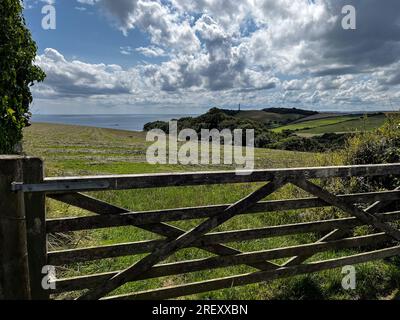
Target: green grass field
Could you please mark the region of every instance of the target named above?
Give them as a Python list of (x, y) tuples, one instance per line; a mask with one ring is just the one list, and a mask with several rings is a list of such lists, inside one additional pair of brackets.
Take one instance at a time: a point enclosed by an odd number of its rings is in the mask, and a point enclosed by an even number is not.
[(380, 115), (375, 115), (364, 118), (358, 118), (353, 120), (340, 122), (327, 125), (320, 126), (305, 130), (300, 130), (297, 134), (315, 135), (327, 133), (339, 133), (360, 132), (371, 131), (383, 125), (384, 121), (386, 120), (386, 116), (383, 114), (378, 114)]
[[(233, 169), (232, 166), (212, 166), (150, 165), (146, 163), (145, 156), (147, 145), (144, 133), (61, 125), (35, 124), (25, 130), (24, 149), (27, 154), (43, 157), (46, 164), (46, 175), (53, 176), (142, 173)], [(383, 261), (364, 264), (357, 267), (358, 279), (361, 284), (355, 291), (344, 291), (341, 287), (341, 270), (332, 270), (320, 273), (195, 295), (187, 298), (208, 299), (337, 299), (382, 298), (392, 294), (400, 280), (398, 269)], [(130, 210), (137, 211), (217, 204), (233, 203), (257, 188), (261, 184), (239, 184), (232, 185), (162, 188), (154, 189), (98, 192), (91, 195)], [(135, 227), (123, 227), (54, 235), (50, 237), (50, 250), (66, 249), (158, 239), (157, 235)], [(322, 214), (326, 219), (335, 215), (333, 210), (310, 209), (301, 211), (279, 212), (239, 216), (222, 225), (217, 231), (252, 228), (317, 220)], [(262, 149), (255, 150), (257, 168), (299, 167), (333, 163), (329, 155)], [(115, 293), (119, 294), (204, 280), (255, 271), (249, 267), (241, 266), (131, 283), (119, 289)], [(99, 273), (125, 269), (143, 256), (130, 256), (64, 266), (57, 269), (58, 276), (67, 276)], [(232, 243), (228, 246), (247, 252), (314, 242), (319, 235), (306, 234), (253, 241)], [(87, 215), (90, 213), (48, 199), (48, 217), (62, 217)], [(203, 258), (211, 255), (196, 249), (179, 251), (166, 262)], [(308, 196), (293, 186), (286, 186), (267, 199), (282, 199)], [(322, 253), (312, 258), (314, 260), (327, 259), (346, 254), (342, 251)], [(188, 230), (198, 224), (200, 220), (172, 223), (172, 225)], [(62, 295), (56, 298), (74, 298), (76, 293)]]
[(296, 122), (296, 123), (274, 129), (273, 131), (277, 132), (281, 132), (285, 130), (297, 131), (306, 129), (311, 128), (321, 128), (325, 126), (332, 125), (334, 125), (352, 120), (358, 119), (361, 117), (358, 115), (355, 116), (351, 115), (345, 115), (347, 116), (342, 116), (326, 118), (319, 119), (300, 122)]
[[(185, 166), (177, 165), (149, 165), (146, 161), (146, 149), (151, 143), (145, 141), (145, 133), (86, 127), (52, 124), (35, 124), (25, 130), (24, 147), (27, 153), (42, 157), (47, 163), (47, 174), (52, 175), (67, 174), (98, 174), (111, 173), (115, 174), (136, 173), (154, 173), (159, 172), (182, 171), (220, 170), (234, 169), (234, 167), (227, 165), (208, 166), (196, 165)], [(312, 163), (315, 158), (313, 154), (308, 153), (263, 149), (255, 149), (256, 168), (294, 167), (306, 165)]]
[(321, 135), (327, 133), (349, 133), (370, 131), (382, 126), (386, 118), (386, 114), (374, 114), (365, 117), (358, 115), (347, 115), (334, 117), (330, 117), (310, 120), (307, 117), (303, 122), (301, 119), (291, 124), (273, 129), (276, 132), (282, 132), (286, 130), (296, 131), (299, 136), (309, 137), (317, 135)]

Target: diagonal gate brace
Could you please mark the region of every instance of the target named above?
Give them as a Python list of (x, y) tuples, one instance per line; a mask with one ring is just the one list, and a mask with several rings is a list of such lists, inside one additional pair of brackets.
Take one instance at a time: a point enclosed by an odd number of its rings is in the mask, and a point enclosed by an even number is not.
[(378, 217), (368, 211), (363, 210), (353, 205), (343, 201), (336, 196), (332, 194), (313, 183), (305, 179), (297, 179), (290, 182), (311, 194), (316, 196), (328, 203), (356, 217), (365, 224), (370, 225), (379, 230), (385, 233), (393, 238), (398, 241), (400, 241), (400, 231), (393, 227), (389, 224), (381, 221)]
[[(323, 237), (319, 239), (316, 243), (320, 243), (324, 242), (337, 240), (343, 237), (347, 232), (347, 230), (339, 229), (335, 229), (327, 234)], [(366, 213), (376, 214), (382, 209), (389, 205), (389, 204), (393, 202), (394, 201), (387, 202), (381, 201), (377, 201), (366, 209), (365, 210)], [(297, 256), (290, 259), (285, 263), (282, 266), (282, 267), (299, 265), (305, 261), (313, 255), (300, 255), (302, 256)], [(395, 189), (395, 191), (396, 191), (400, 190), (400, 187)], [(349, 205), (351, 205), (350, 202)]]
[[(79, 193), (73, 193), (69, 194), (57, 194), (49, 195), (50, 198), (101, 215), (117, 215), (131, 212), (131, 210), (125, 209), (91, 197), (87, 195)], [(165, 237), (168, 239), (175, 239), (183, 235), (186, 231), (175, 226), (164, 223), (155, 223), (153, 224), (137, 225), (136, 227), (146, 230)], [(240, 254), (243, 252), (223, 244), (215, 244), (203, 245), (199, 244), (195, 247), (220, 256), (224, 256)], [(246, 265), (263, 271), (279, 268), (280, 266), (268, 261), (262, 261), (264, 262), (249, 263)]]
[(182, 248), (188, 246), (202, 236), (239, 214), (249, 209), (259, 201), (271, 194), (286, 184), (286, 180), (282, 179), (275, 179), (239, 201), (220, 213), (212, 217), (193, 229), (187, 232), (178, 238), (167, 243), (127, 269), (119, 273), (99, 286), (90, 290), (77, 300), (90, 300), (99, 299), (128, 282), (134, 280), (140, 275), (146, 272), (159, 262), (164, 260), (171, 255)]

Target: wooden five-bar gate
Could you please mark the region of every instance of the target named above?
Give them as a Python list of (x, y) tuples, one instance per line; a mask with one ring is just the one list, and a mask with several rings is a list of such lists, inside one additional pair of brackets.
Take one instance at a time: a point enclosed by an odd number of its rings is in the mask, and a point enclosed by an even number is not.
[[(400, 199), (400, 189), (369, 193), (335, 195), (315, 183), (313, 179), (387, 176), (400, 174), (400, 164), (368, 165), (312, 168), (255, 170), (251, 175), (239, 175), (235, 172), (177, 173), (167, 174), (45, 178), (43, 174), (43, 162), (37, 158), (9, 156), (0, 156), (0, 299), (49, 299), (51, 294), (74, 291), (82, 292), (78, 299), (168, 299), (302, 274), (309, 273), (391, 257), (400, 254), (400, 232), (392, 223), (400, 219), (400, 211), (387, 212), (388, 205)], [(265, 183), (246, 197), (232, 204), (173, 209), (147, 212), (134, 212), (91, 197), (83, 192), (167, 187), (248, 183)], [(134, 226), (161, 235), (164, 239), (51, 252), (47, 251), (47, 234), (115, 227)], [(324, 207), (336, 207), (347, 213), (348, 217), (329, 220), (308, 222), (286, 225), (266, 226), (262, 228), (219, 232), (212, 231), (234, 217), (240, 215)], [(249, 273), (116, 296), (109, 295), (114, 290), (129, 282), (233, 266), (246, 265), (258, 270)], [(100, 274), (82, 275), (78, 277), (55, 280), (55, 290), (43, 290), (43, 266), (56, 266), (140, 254), (148, 254), (125, 270)], [(226, 245), (230, 243), (305, 233), (326, 234), (314, 243), (254, 252), (243, 252)], [(92, 212), (93, 216), (52, 219), (46, 219), (46, 197)], [(295, 185), (313, 196), (300, 199), (261, 201), (288, 183)], [(162, 263), (182, 248), (201, 248), (214, 255), (208, 258), (170, 263)], [(322, 261), (306, 262), (314, 255), (325, 251), (346, 248), (359, 249), (358, 254)], [(167, 223), (194, 219), (205, 219), (191, 230), (184, 230)], [(364, 236), (348, 237), (349, 230), (364, 225), (372, 227), (373, 233)], [(281, 265), (271, 262), (282, 258), (291, 258)]]

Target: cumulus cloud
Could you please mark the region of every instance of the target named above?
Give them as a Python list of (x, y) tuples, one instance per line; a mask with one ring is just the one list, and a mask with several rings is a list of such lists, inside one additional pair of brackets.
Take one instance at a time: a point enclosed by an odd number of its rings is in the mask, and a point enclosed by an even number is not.
[(44, 84), (37, 86), (40, 92), (58, 96), (82, 96), (105, 95), (132, 94), (136, 80), (134, 71), (124, 71), (119, 65), (91, 64), (76, 60), (69, 61), (55, 49), (47, 48), (44, 53), (36, 58), (36, 64), (45, 71), (47, 76)]
[(155, 0), (121, 0), (117, 1), (113, 0), (79, 0), (79, 2), (91, 5), (98, 5), (102, 13), (106, 15), (112, 23), (126, 35), (131, 29), (138, 28), (150, 35), (152, 42), (158, 45), (162, 45), (176, 50), (193, 51), (198, 49), (199, 43), (192, 29), (188, 20), (184, 19), (170, 8), (159, 1)]
[(147, 57), (161, 57), (166, 55), (165, 51), (162, 48), (153, 46), (148, 46), (150, 47), (140, 47), (135, 49), (135, 51), (136, 51), (143, 55)]
[[(139, 81), (144, 96), (179, 100), (199, 94), (207, 101), (212, 101), (213, 93), (217, 91), (222, 104), (230, 104), (239, 99), (249, 99), (256, 104), (283, 104), (292, 103), (316, 105), (378, 103), (384, 99), (399, 99), (397, 87), (400, 83), (400, 3), (396, 0), (385, 0), (385, 4), (377, 0), (279, 0), (245, 0), (241, 1), (227, 0), (77, 0), (79, 5), (94, 6), (112, 25), (126, 35), (133, 29), (138, 29), (148, 36), (150, 43), (147, 47), (131, 45), (119, 48), (122, 54), (129, 55), (135, 51), (148, 58), (165, 57), (159, 64), (148, 62), (129, 70), (103, 65), (93, 65), (77, 61), (66, 61), (50, 50), (37, 59), (51, 72), (48, 86), (58, 93), (79, 94), (130, 94)], [(344, 30), (341, 26), (342, 6), (354, 5), (357, 11), (357, 30)]]

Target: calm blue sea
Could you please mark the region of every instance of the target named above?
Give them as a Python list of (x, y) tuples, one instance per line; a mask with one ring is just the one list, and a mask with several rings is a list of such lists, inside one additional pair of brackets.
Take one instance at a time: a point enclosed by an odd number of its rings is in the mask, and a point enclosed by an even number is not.
[(185, 116), (190, 116), (192, 115), (162, 114), (153, 115), (137, 114), (130, 114), (128, 115), (33, 115), (31, 121), (38, 122), (64, 124), (88, 126), (103, 128), (107, 128), (134, 131), (142, 131), (143, 127), (146, 123), (160, 120), (161, 121), (168, 121), (174, 119), (178, 119)]

